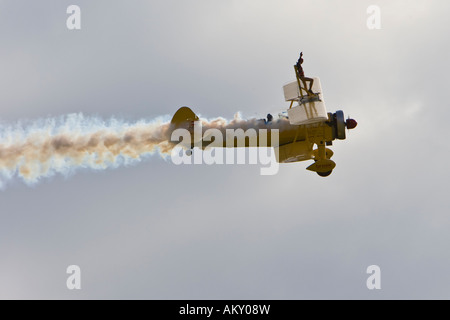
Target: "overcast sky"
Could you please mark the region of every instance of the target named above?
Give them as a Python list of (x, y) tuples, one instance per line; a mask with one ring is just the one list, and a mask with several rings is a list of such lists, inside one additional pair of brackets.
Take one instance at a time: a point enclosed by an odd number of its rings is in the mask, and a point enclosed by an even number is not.
[[(102, 171), (79, 170), (68, 176), (57, 175), (30, 186), (15, 178), (0, 193), (0, 299), (60, 299), (98, 298), (109, 299), (381, 299), (450, 299), (450, 243), (448, 145), (450, 113), (446, 95), (449, 78), (448, 44), (450, 3), (444, 0), (364, 1), (174, 0), (148, 1), (26, 1), (0, 0), (0, 124), (4, 126), (23, 121), (77, 113), (104, 118), (118, 117), (130, 122), (173, 114), (180, 106), (187, 105), (204, 118), (231, 117), (239, 110), (246, 118), (287, 110), (281, 86), (294, 79), (293, 65), (303, 50), (305, 74), (320, 77), (329, 113), (340, 109), (358, 121), (358, 128), (348, 133), (347, 140), (334, 142), (336, 168), (331, 176), (325, 179), (305, 169), (311, 162), (281, 165), (278, 175), (261, 177), (258, 165), (177, 166), (156, 156), (135, 165)], [(376, 264), (381, 268), (381, 290), (366, 289), (366, 267)], [(82, 289), (70, 291), (66, 286), (68, 265), (80, 265)], [(66, 29), (67, 9), (72, 3), (81, 7), (81, 30)], [(367, 29), (367, 6), (374, 4), (381, 8), (381, 30)]]

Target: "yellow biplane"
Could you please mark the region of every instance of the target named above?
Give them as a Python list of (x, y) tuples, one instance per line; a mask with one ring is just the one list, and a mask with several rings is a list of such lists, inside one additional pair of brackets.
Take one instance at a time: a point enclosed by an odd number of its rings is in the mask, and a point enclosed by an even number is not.
[[(278, 163), (288, 163), (314, 159), (314, 163), (307, 167), (308, 170), (314, 171), (320, 176), (325, 177), (331, 174), (336, 165), (332, 159), (333, 151), (326, 146), (332, 146), (332, 141), (338, 139), (343, 141), (346, 137), (346, 129), (354, 129), (358, 123), (352, 119), (344, 119), (344, 112), (340, 110), (330, 114), (326, 110), (319, 77), (313, 77), (313, 83), (312, 90), (307, 90), (306, 85), (299, 76), (297, 66), (294, 66), (296, 73), (297, 79), (283, 87), (285, 101), (290, 103), (289, 109), (285, 112), (280, 113), (278, 119), (273, 119), (269, 114), (267, 120), (258, 122), (258, 129), (264, 128), (268, 129), (269, 145), (263, 145), (275, 148)], [(199, 120), (198, 116), (188, 107), (182, 107), (174, 115), (171, 122), (173, 129), (182, 127), (189, 128), (192, 133), (193, 123)], [(270, 129), (279, 129), (279, 140), (274, 144), (270, 137)], [(253, 142), (248, 138), (245, 142), (245, 147), (261, 147), (259, 140)], [(229, 144), (224, 140), (219, 143), (220, 147), (239, 147), (237, 143)], [(212, 142), (205, 139), (200, 142), (201, 148), (206, 149)], [(248, 127), (243, 120), (242, 127)], [(194, 141), (187, 149), (194, 147)], [(215, 140), (215, 147), (219, 144)], [(193, 153), (189, 149), (188, 154)]]

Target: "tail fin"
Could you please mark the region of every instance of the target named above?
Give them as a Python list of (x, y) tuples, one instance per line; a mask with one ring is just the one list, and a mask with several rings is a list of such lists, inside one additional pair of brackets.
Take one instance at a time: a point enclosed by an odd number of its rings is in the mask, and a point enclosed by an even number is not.
[(177, 126), (187, 122), (198, 121), (199, 119), (197, 115), (189, 108), (184, 106), (177, 110), (177, 111), (174, 115), (171, 121), (171, 123)]
[[(179, 128), (188, 129), (191, 133), (191, 135), (193, 135), (194, 125), (194, 121), (198, 121), (199, 120), (198, 116), (189, 108), (184, 106), (180, 108), (179, 108), (175, 114), (174, 115), (171, 121), (171, 130), (175, 130)], [(185, 149), (189, 150), (193, 148), (195, 146), (191, 143), (184, 145)], [(172, 141), (171, 139), (171, 142), (178, 143), (181, 141)]]

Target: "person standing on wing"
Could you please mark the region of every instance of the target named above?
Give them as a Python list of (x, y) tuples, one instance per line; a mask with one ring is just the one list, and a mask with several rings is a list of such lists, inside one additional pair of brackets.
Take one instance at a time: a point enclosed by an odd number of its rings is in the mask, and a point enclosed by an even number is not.
[[(302, 51), (296, 65), (297, 66), (298, 74), (299, 79), (302, 81), (304, 86), (305, 90), (308, 90), (309, 93), (314, 94), (312, 90), (312, 88), (314, 80), (311, 78), (305, 77), (303, 69), (301, 65), (303, 62), (304, 61), (302, 57), (303, 54)], [(306, 82), (309, 82), (309, 89), (306, 89)]]

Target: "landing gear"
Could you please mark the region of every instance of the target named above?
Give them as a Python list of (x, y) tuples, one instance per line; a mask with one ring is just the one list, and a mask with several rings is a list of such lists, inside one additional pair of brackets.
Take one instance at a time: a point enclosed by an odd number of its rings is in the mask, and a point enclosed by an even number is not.
[(329, 176), (332, 172), (332, 170), (325, 172), (317, 172), (318, 175), (322, 177), (326, 177)]
[(317, 143), (318, 149), (314, 150), (314, 163), (307, 168), (307, 170), (314, 171), (321, 177), (325, 177), (329, 176), (332, 172), (336, 165), (335, 162), (330, 159), (333, 154), (332, 151), (326, 148), (324, 141), (319, 142), (321, 143)]

